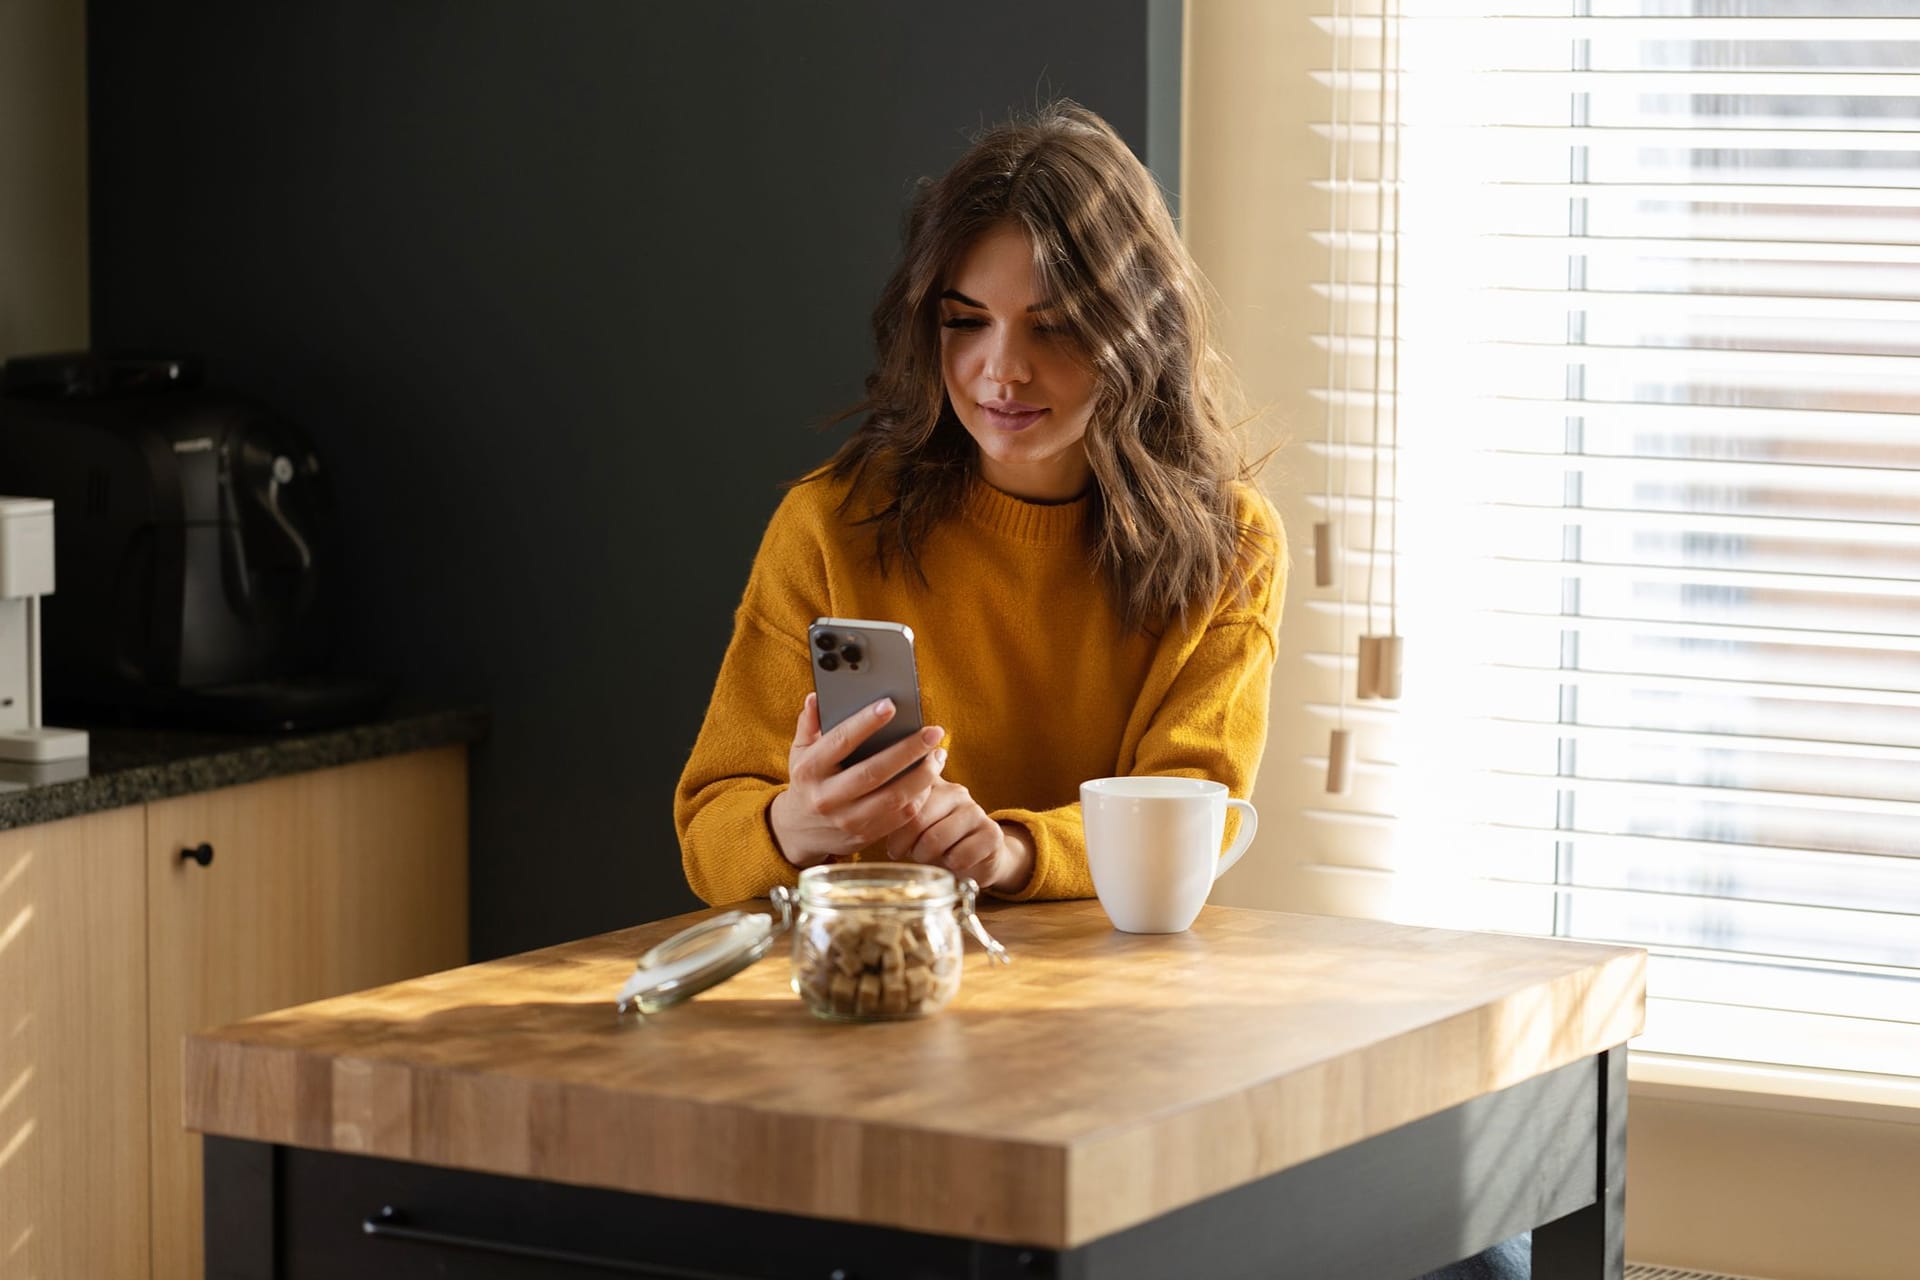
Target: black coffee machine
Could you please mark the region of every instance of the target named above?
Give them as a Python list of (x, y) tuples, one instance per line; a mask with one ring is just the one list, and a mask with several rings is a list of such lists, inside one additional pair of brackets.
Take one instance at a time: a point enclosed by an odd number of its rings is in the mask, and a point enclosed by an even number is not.
[(54, 499), (56, 589), (42, 605), (45, 698), (51, 713), (75, 722), (127, 721), (256, 730), (315, 727), (361, 718), (376, 710), (386, 691), (378, 681), (329, 673), (338, 567), (328, 478), (304, 433), (256, 402), (205, 387), (202, 362), (190, 357), (115, 357), (78, 353), (10, 359), (0, 371), (0, 493)]

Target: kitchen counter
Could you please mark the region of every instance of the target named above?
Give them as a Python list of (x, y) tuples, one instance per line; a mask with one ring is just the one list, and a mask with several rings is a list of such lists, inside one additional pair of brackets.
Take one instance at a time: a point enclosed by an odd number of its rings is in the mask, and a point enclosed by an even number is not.
[(351, 726), (296, 733), (254, 734), (123, 728), (89, 729), (90, 753), (88, 759), (42, 765), (0, 763), (0, 830), (30, 826), (86, 814), (433, 747), (473, 743), (485, 735), (489, 718), (483, 710), (465, 709), (397, 710)]
[(1635, 949), (1213, 907), (1184, 935), (1117, 934), (1093, 901), (997, 906), (984, 918), (1015, 959), (994, 969), (973, 949), (955, 1004), (927, 1020), (859, 1025), (816, 1022), (789, 989), (785, 947), (714, 990), (641, 1022), (615, 1017), (611, 999), (636, 956), (707, 911), (279, 1012), (190, 1037), (186, 1051), (185, 1124), (207, 1135), (208, 1221), (220, 1221), (223, 1276), (411, 1275), (435, 1250), (679, 1275), (1028, 1276), (1312, 1275), (1322, 1280), (1410, 1276), (1532, 1227), (1539, 1280), (1618, 1276), (1625, 1113), (1624, 1042), (1643, 1025), (1645, 954)]

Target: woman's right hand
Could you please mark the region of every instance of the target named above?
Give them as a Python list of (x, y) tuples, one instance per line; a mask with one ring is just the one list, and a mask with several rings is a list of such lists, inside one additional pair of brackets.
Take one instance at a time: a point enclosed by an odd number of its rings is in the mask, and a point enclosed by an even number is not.
[[(944, 766), (947, 752), (935, 747), (945, 733), (933, 725), (843, 770), (839, 763), (895, 715), (890, 698), (874, 703), (822, 735), (815, 694), (806, 695), (789, 755), (789, 787), (774, 797), (768, 819), (783, 857), (800, 869), (853, 853), (885, 838), (917, 818)], [(896, 778), (918, 759), (920, 764)]]

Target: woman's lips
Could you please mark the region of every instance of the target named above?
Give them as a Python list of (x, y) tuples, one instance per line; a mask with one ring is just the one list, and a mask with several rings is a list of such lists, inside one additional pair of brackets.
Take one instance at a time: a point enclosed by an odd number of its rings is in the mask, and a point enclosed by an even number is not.
[(1044, 408), (1015, 411), (1005, 410), (982, 405), (982, 410), (985, 414), (989, 425), (997, 430), (1015, 432), (1027, 429), (1035, 423), (1050, 410)]

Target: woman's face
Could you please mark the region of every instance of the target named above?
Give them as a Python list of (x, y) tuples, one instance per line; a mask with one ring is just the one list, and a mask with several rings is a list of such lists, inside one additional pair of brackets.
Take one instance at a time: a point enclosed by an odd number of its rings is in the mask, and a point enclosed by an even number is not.
[(1030, 240), (1016, 224), (1002, 224), (981, 234), (961, 256), (946, 280), (940, 303), (940, 340), (945, 387), (954, 411), (978, 447), (981, 476), (994, 487), (1018, 497), (1042, 501), (1072, 499), (1086, 488), (1091, 472), (1083, 444), (1093, 404), (1095, 373), (1069, 336), (1053, 327), (1057, 320), (1037, 292)]

